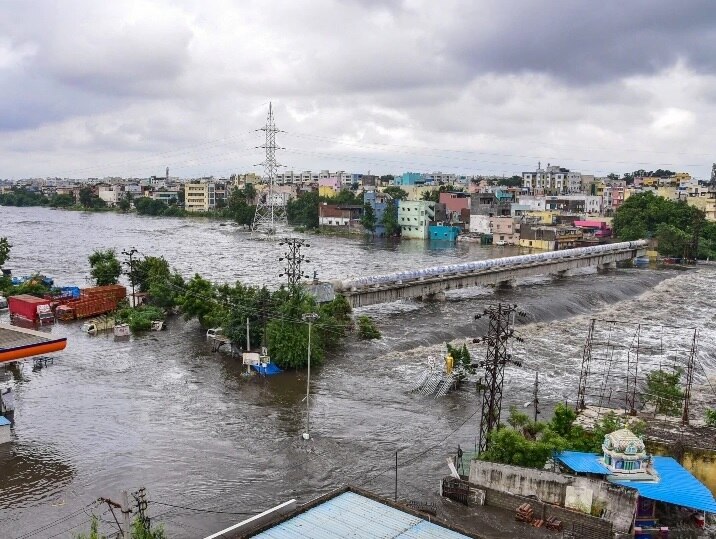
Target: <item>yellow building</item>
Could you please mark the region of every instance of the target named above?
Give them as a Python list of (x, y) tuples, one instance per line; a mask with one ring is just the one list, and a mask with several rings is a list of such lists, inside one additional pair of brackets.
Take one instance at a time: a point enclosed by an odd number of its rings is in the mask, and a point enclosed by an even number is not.
[(686, 200), (688, 204), (697, 208), (705, 212), (707, 221), (716, 222), (716, 192), (708, 192), (706, 196), (702, 197), (688, 197)]
[(214, 182), (201, 180), (184, 184), (185, 198), (184, 202), (186, 210), (190, 212), (208, 211), (214, 209), (216, 205), (215, 190), (215, 186)]
[(419, 185), (421, 186), (413, 185), (408, 185), (404, 186), (399, 187), (408, 193), (407, 200), (421, 200), (423, 193), (430, 192), (438, 188), (437, 186), (429, 186)]
[(556, 222), (558, 213), (556, 212), (544, 210), (537, 210), (533, 211), (528, 211), (525, 215), (529, 218), (537, 220), (539, 224), (550, 225), (554, 224)]
[(657, 188), (656, 195), (665, 198), (669, 200), (678, 200), (678, 195), (677, 190), (675, 186), (662, 186)]
[(319, 196), (328, 198), (332, 198), (336, 197), (337, 193), (337, 192), (332, 186), (324, 185), (320, 185), (319, 188)]

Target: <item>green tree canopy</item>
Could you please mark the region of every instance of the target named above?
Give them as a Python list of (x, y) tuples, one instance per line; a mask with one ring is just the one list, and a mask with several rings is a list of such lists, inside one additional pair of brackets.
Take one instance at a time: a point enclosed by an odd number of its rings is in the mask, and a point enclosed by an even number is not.
[(10, 253), (12, 246), (8, 241), (7, 237), (0, 237), (0, 268), (2, 268), (9, 258)]
[(398, 220), (398, 202), (395, 200), (389, 200), (382, 217), (381, 222), (385, 229), (386, 236), (395, 236), (400, 234), (401, 230)]
[(383, 191), (386, 194), (390, 195), (393, 199), (398, 200), (403, 200), (407, 199), (408, 195), (406, 191), (401, 188), (397, 186), (389, 186), (383, 189)]
[(89, 257), (89, 261), (91, 268), (91, 275), (98, 286), (117, 284), (119, 277), (122, 272), (121, 264), (117, 258), (114, 249), (108, 249), (106, 250), (95, 250)]
[(360, 220), (361, 225), (367, 230), (371, 232), (375, 231), (377, 220), (373, 207), (369, 204), (365, 204), (363, 214)]

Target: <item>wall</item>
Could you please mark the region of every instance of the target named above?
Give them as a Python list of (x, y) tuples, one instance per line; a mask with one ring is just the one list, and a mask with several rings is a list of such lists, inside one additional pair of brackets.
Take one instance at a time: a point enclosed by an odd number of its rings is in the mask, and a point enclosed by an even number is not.
[[(554, 507), (550, 504), (563, 506), (567, 486), (590, 489), (593, 493), (593, 500), (604, 508), (604, 518), (614, 524), (615, 531), (628, 532), (636, 506), (637, 495), (636, 491), (615, 485), (602, 480), (582, 476), (578, 477), (554, 472), (480, 461), (471, 461), (469, 482), (480, 488), (488, 488), (486, 504), (504, 507), (505, 498), (514, 504), (514, 499), (510, 499), (508, 495), (521, 496), (536, 496), (540, 503), (532, 499), (528, 500), (534, 508), (538, 505), (548, 512), (547, 516), (553, 515), (562, 520), (568, 518), (572, 521), (578, 518), (592, 523), (605, 521), (585, 514), (560, 507)], [(497, 492), (491, 495), (490, 490)]]

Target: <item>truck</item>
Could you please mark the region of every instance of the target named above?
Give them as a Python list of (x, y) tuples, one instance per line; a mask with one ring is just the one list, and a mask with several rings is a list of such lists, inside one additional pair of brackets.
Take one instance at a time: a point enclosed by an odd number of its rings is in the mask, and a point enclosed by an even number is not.
[(81, 296), (79, 300), (70, 301), (56, 308), (56, 312), (58, 319), (65, 321), (86, 318), (108, 313), (116, 309), (117, 305), (117, 301), (113, 298), (100, 296), (94, 297)]
[(11, 319), (19, 319), (37, 323), (54, 322), (54, 316), (51, 310), (51, 302), (49, 299), (41, 298), (26, 294), (22, 294), (8, 297), (8, 306)]
[(91, 334), (95, 334), (99, 332), (111, 329), (115, 327), (115, 322), (114, 318), (105, 316), (89, 320), (82, 325), (82, 331)]

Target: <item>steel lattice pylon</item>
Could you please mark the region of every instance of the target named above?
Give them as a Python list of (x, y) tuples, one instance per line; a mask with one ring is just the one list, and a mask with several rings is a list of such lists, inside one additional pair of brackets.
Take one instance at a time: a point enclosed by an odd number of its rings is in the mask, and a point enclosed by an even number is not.
[(278, 224), (286, 224), (286, 209), (282, 199), (277, 203), (275, 192), (276, 171), (280, 165), (276, 161), (276, 134), (279, 130), (275, 126), (272, 106), (270, 102), (266, 125), (260, 130), (265, 132), (265, 143), (260, 147), (265, 149), (265, 159), (263, 163), (265, 176), (264, 180), (268, 187), (267, 191), (258, 197), (254, 219), (252, 225), (252, 233), (261, 233), (272, 237), (276, 232)]
[[(487, 335), (481, 339), (475, 339), (474, 342), (481, 342), (487, 345), (485, 362), (480, 365), (485, 367), (485, 376), (479, 439), (478, 453), (483, 453), (489, 446), (489, 434), (499, 426), (500, 419), (505, 365), (509, 363), (521, 366), (520, 362), (512, 359), (511, 355), (507, 351), (507, 343), (514, 333), (511, 327), (515, 314), (525, 315), (518, 311), (516, 305), (504, 305), (500, 303), (496, 307), (492, 306), (485, 310), (482, 315), (477, 315), (476, 320), (484, 315), (489, 316), (489, 325)], [(517, 340), (521, 341), (520, 337), (514, 336)]]

